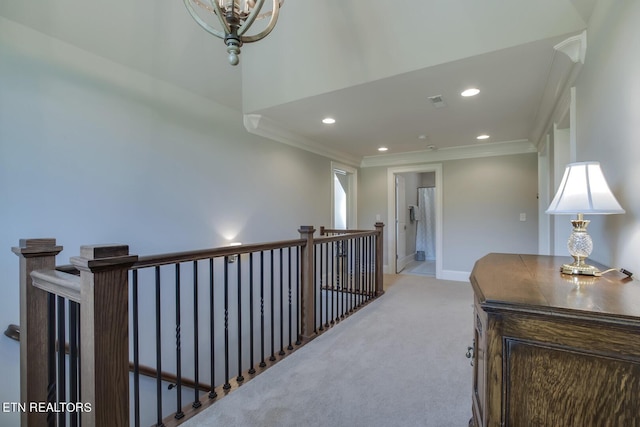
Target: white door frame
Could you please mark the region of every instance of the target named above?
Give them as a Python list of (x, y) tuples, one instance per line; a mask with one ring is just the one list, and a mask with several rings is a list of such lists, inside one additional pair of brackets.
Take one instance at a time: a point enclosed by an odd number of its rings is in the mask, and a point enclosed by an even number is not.
[[(388, 199), (387, 203), (388, 209), (389, 226), (395, 227), (396, 221), (395, 190), (395, 175), (402, 173), (411, 173), (434, 172), (436, 189), (435, 230), (436, 240), (435, 244), (436, 260), (436, 278), (442, 278), (443, 252), (442, 248), (443, 220), (443, 191), (442, 164), (425, 164), (421, 165), (398, 167), (391, 167), (387, 169), (387, 182), (388, 186), (387, 191)], [(396, 246), (395, 237), (395, 231), (388, 229), (387, 234), (387, 240), (388, 261), (387, 272), (393, 274), (396, 270), (396, 257), (395, 250)]]
[(334, 177), (334, 170), (345, 171), (348, 177), (349, 186), (347, 194), (347, 229), (357, 229), (357, 169), (337, 162), (332, 161), (331, 164), (330, 184), (331, 192), (331, 227), (335, 228), (334, 220), (335, 212), (335, 200)]
[[(408, 263), (408, 255), (406, 249), (406, 224), (407, 218), (406, 211), (407, 207), (406, 200), (406, 187), (404, 175), (399, 174), (394, 174), (396, 184), (395, 187), (395, 213), (396, 217), (394, 223), (389, 224), (394, 226), (395, 230), (395, 253), (396, 267), (395, 274), (401, 272)], [(402, 223), (402, 228), (400, 227)]]

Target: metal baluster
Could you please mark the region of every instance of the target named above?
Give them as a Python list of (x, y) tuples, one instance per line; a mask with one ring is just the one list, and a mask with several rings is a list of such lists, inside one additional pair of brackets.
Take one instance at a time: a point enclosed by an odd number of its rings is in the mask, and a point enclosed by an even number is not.
[(275, 281), (274, 272), (274, 252), (273, 248), (270, 252), (270, 304), (271, 338), (271, 355), (269, 358), (270, 361), (275, 361), (275, 341), (274, 318), (274, 279)]
[(161, 299), (160, 276), (160, 266), (155, 266), (155, 293), (156, 299), (155, 304), (156, 320), (155, 318), (156, 326), (156, 396), (157, 420), (156, 424), (159, 426), (163, 426), (162, 419), (162, 380), (161, 371), (162, 373), (161, 358), (162, 351), (161, 344)]
[(365, 262), (366, 268), (365, 295), (365, 299), (368, 301), (370, 298), (370, 284), (371, 274), (370, 276), (371, 268), (371, 256), (370, 258), (371, 252), (371, 236), (366, 236), (365, 243), (365, 256), (366, 260)]
[(330, 327), (329, 318), (329, 299), (330, 291), (329, 270), (329, 254), (328, 243), (324, 243), (323, 245), (325, 248), (325, 327)]
[(336, 269), (335, 260), (335, 243), (332, 242), (331, 244), (331, 282), (330, 280), (332, 290), (331, 295), (331, 324), (335, 324), (336, 314), (336, 303), (335, 299), (337, 294), (336, 291), (336, 282), (335, 267)]
[(375, 277), (375, 255), (374, 257), (375, 240), (374, 236), (369, 236), (369, 299), (371, 299), (373, 295), (373, 291), (374, 287), (373, 288)]
[(264, 310), (264, 251), (260, 251), (260, 309), (261, 331), (261, 361), (259, 365), (261, 367), (265, 367), (266, 363), (264, 359), (265, 353), (265, 333)]
[(250, 365), (249, 374), (253, 374), (257, 371), (255, 370), (254, 353), (254, 312), (253, 293), (254, 271), (254, 254), (253, 252), (249, 254), (249, 305), (250, 309), (249, 312), (250, 334)]
[(224, 368), (225, 372), (225, 382), (223, 386), (223, 390), (229, 390), (231, 387), (229, 380), (229, 329), (228, 288), (228, 271), (229, 257), (225, 255), (224, 260), (224, 330), (225, 352)]
[(342, 240), (340, 243), (340, 286), (342, 295), (341, 296), (342, 307), (341, 308), (340, 314), (341, 319), (344, 319), (346, 311), (346, 284), (345, 280), (346, 274), (346, 255), (347, 257), (346, 248), (346, 240)]
[(349, 238), (348, 264), (349, 262), (349, 313), (353, 312), (354, 300), (354, 272), (353, 259), (354, 257), (353, 240)]
[[(65, 347), (66, 343), (65, 324), (65, 299), (61, 296), (57, 296), (57, 340), (58, 344), (57, 353), (58, 353), (57, 360), (58, 377), (57, 386), (57, 402), (61, 403), (66, 401), (66, 364)], [(58, 415), (58, 426), (62, 427), (66, 426), (66, 415), (64, 411), (61, 411)]]
[[(55, 404), (57, 397), (56, 372), (56, 298), (54, 294), (48, 293), (48, 320), (47, 324), (48, 340), (48, 358), (47, 362), (48, 368), (48, 379), (47, 402), (50, 404)], [(52, 427), (56, 426), (55, 416), (53, 412), (47, 412), (47, 426)]]
[(180, 419), (184, 417), (184, 413), (182, 411), (182, 389), (181, 366), (181, 306), (181, 295), (180, 264), (176, 262), (175, 267), (175, 286), (176, 308), (176, 324), (175, 328), (176, 348), (176, 374), (177, 380), (176, 385), (177, 389), (176, 404), (176, 412), (174, 416), (176, 419)]
[[(70, 402), (80, 402), (78, 383), (78, 331), (79, 323), (78, 319), (79, 311), (79, 304), (69, 300), (69, 361), (70, 379), (69, 384), (70, 388), (69, 392)], [(70, 423), (71, 427), (77, 427), (79, 424), (80, 412), (70, 413)]]
[[(133, 374), (134, 386), (134, 426), (140, 426), (140, 406), (139, 363), (139, 323), (138, 290), (138, 270), (132, 270), (132, 312), (133, 334), (133, 356), (134, 370)], [(72, 395), (72, 401), (77, 401), (79, 400), (74, 400)]]
[[(313, 308), (316, 309), (318, 308), (318, 292), (316, 286), (318, 279), (318, 256), (320, 255), (320, 251), (315, 251), (313, 258), (313, 277), (310, 279), (313, 280)], [(313, 318), (313, 332), (318, 333), (318, 315), (314, 313)], [(320, 317), (322, 314), (320, 311)]]
[(292, 325), (292, 266), (292, 251), (290, 246), (288, 249), (288, 314), (289, 336), (288, 345), (287, 350), (293, 350)]
[(241, 256), (239, 253), (236, 258), (237, 266), (237, 291), (238, 313), (237, 319), (238, 323), (238, 375), (236, 379), (239, 383), (245, 380), (242, 374), (242, 305), (241, 296), (242, 294), (241, 289), (242, 285), (241, 280)]
[[(319, 281), (318, 288), (314, 287), (314, 294), (318, 294), (318, 304), (314, 306), (318, 308), (318, 312), (319, 316), (313, 316), (315, 317), (319, 317), (319, 330), (322, 331), (324, 330), (322, 319), (323, 312), (322, 307), (322, 295), (323, 279), (322, 275), (323, 271), (322, 269), (323, 265), (323, 244), (318, 244), (319, 250), (316, 255), (316, 265), (314, 269), (316, 277)], [(317, 262), (319, 259), (319, 268)]]
[(301, 284), (300, 279), (300, 259), (301, 247), (298, 246), (296, 253), (296, 341), (296, 345), (301, 345), (300, 336), (300, 315), (301, 311), (300, 302), (300, 288)]
[(279, 321), (280, 325), (280, 348), (279, 355), (285, 355), (284, 346), (284, 322), (283, 291), (284, 281), (283, 258), (283, 248), (280, 248), (279, 253), (279, 259), (280, 281), (280, 296), (279, 300), (280, 312), (280, 317)]
[(214, 276), (214, 258), (209, 258), (209, 284), (210, 292), (209, 296), (210, 324), (210, 365), (211, 389), (208, 395), (210, 399), (217, 397), (217, 393), (215, 390), (215, 322), (215, 307)]
[(194, 381), (195, 385), (194, 388), (194, 400), (192, 404), (192, 408), (198, 408), (202, 405), (199, 399), (199, 351), (198, 308), (198, 263), (195, 259), (193, 262), (193, 293), (194, 307), (193, 311), (194, 317)]
[(361, 277), (361, 238), (357, 238), (354, 243), (356, 247), (356, 278), (355, 276), (356, 282), (356, 286), (357, 290), (356, 299), (357, 306), (360, 306), (362, 304), (361, 293), (361, 288), (362, 284)]

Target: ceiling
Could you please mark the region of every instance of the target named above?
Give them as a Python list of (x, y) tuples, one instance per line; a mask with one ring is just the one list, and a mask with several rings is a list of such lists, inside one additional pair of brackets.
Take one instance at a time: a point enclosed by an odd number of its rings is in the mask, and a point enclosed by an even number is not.
[[(108, 2), (90, 2), (83, 0), (6, 0), (0, 3), (0, 15), (103, 57), (201, 95), (256, 120), (247, 130), (260, 134), (269, 134), (284, 142), (298, 140), (315, 151), (333, 153), (353, 164), (373, 156), (478, 145), (476, 136), (484, 132), (491, 137), (482, 144), (529, 140), (540, 119), (544, 94), (553, 83), (554, 67), (569, 65), (569, 60), (555, 51), (553, 46), (584, 29), (596, 0), (446, 0), (401, 0), (394, 2), (402, 11), (390, 17), (386, 0), (359, 2), (355, 0), (286, 0), (276, 29), (265, 40), (243, 47), (238, 68), (227, 63), (224, 43), (203, 31), (189, 16), (181, 0), (112, 0)], [(480, 88), (480, 95), (463, 99), (459, 92), (470, 87)], [(437, 109), (427, 98), (441, 95), (446, 105)], [(337, 120), (334, 125), (323, 125), (320, 120), (329, 114)], [(259, 123), (269, 123), (270, 132), (261, 132)], [(377, 147), (388, 146), (388, 154), (379, 154)]]

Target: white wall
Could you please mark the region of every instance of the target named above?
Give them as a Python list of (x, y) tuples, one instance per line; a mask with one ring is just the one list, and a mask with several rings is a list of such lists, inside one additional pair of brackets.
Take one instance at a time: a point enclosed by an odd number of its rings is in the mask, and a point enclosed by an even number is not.
[(640, 182), (640, 169), (637, 164), (640, 156), (640, 58), (637, 53), (640, 42), (640, 2), (633, 0), (598, 0), (587, 30), (587, 53), (585, 63), (576, 82), (577, 122), (577, 161), (595, 160), (600, 162), (607, 181), (626, 213), (622, 215), (590, 216), (589, 232), (594, 240), (594, 249), (591, 258), (610, 266), (625, 268), (637, 274), (640, 272), (640, 194), (637, 187)]
[[(79, 245), (98, 243), (129, 243), (131, 253), (143, 255), (226, 245), (229, 241), (258, 242), (298, 237), (298, 225), (330, 225), (330, 160), (249, 134), (243, 127), (242, 114), (45, 36), (0, 17), (0, 225), (0, 268), (4, 295), (0, 300), (0, 329), (18, 321), (18, 259), (10, 250), (23, 237), (55, 237), (65, 248), (57, 263), (66, 264), (69, 257), (79, 254)], [(0, 335), (0, 401), (19, 401), (18, 344)], [(17, 425), (18, 415), (0, 413), (0, 425)]]
[[(537, 153), (526, 154), (451, 161), (444, 164), (443, 169), (444, 191), (443, 258), (445, 270), (470, 272), (476, 260), (491, 252), (518, 253), (538, 253), (537, 164)], [(520, 213), (526, 214), (526, 221), (520, 221)]]

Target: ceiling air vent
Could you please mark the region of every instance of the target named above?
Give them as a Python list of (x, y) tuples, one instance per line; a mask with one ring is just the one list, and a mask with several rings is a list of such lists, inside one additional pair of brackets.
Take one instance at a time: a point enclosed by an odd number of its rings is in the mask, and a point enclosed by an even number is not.
[(446, 104), (443, 99), (442, 95), (438, 95), (434, 96), (428, 97), (432, 104), (435, 108), (441, 108), (446, 106)]

